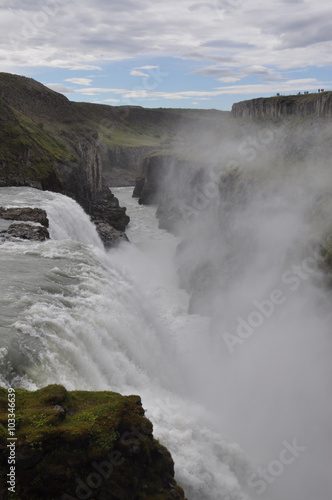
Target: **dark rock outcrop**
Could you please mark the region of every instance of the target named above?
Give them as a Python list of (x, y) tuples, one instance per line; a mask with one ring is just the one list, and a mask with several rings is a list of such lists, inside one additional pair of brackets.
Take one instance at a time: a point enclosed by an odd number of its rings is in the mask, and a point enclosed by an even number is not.
[(0, 234), (1, 239), (17, 239), (17, 238), (26, 240), (39, 241), (44, 241), (50, 237), (48, 231), (45, 227), (41, 226), (36, 226), (31, 224), (25, 223), (12, 223), (6, 231), (1, 231)]
[[(174, 481), (174, 464), (170, 453), (153, 436), (153, 425), (144, 415), (144, 410), (139, 396), (125, 396), (112, 392), (67, 391), (62, 385), (52, 385), (32, 392), (16, 388), (16, 428), (15, 435), (17, 439), (12, 446), (15, 451), (15, 493), (9, 497), (24, 500), (51, 500), (79, 498), (135, 500), (139, 498), (149, 500), (165, 500), (184, 499), (184, 491)], [(8, 456), (8, 395), (6, 389), (0, 387), (0, 466), (2, 471), (9, 471)], [(7, 472), (1, 475), (0, 490), (0, 497), (5, 500), (8, 496)]]
[[(151, 156), (144, 159), (141, 168), (143, 172), (143, 175), (137, 179), (137, 181), (134, 192), (135, 196), (139, 196), (139, 204), (154, 204), (159, 202), (163, 193), (167, 188), (167, 180), (172, 174), (172, 170), (174, 166), (174, 156), (155, 155), (157, 156)], [(144, 177), (144, 182), (142, 182), (142, 177)]]
[(141, 166), (142, 174), (137, 178), (133, 194), (134, 197), (139, 197), (139, 204), (161, 204), (164, 208), (159, 205), (159, 210), (166, 214), (168, 204), (179, 204), (183, 205), (187, 197), (192, 198), (195, 194), (196, 175), (202, 175), (207, 168), (207, 164), (197, 161), (179, 159), (176, 155), (170, 155), (158, 154), (145, 158)]
[(129, 240), (125, 232), (119, 231), (110, 225), (104, 222), (95, 222), (96, 227), (98, 233), (106, 248), (111, 248), (116, 246), (120, 243), (124, 241), (129, 242)]
[(26, 207), (20, 208), (6, 208), (0, 207), (0, 218), (5, 220), (28, 221), (38, 223), (48, 228), (49, 224), (46, 212), (43, 209)]
[(141, 196), (145, 181), (145, 177), (143, 175), (136, 177), (135, 182), (135, 184), (133, 194), (132, 196), (135, 198), (140, 198)]
[(16, 208), (6, 208), (0, 207), (0, 219), (6, 220), (25, 221), (25, 223), (21, 222), (16, 222), (9, 225), (6, 230), (2, 230), (0, 233), (0, 239), (5, 240), (20, 239), (36, 241), (44, 241), (50, 237), (48, 230), (49, 223), (46, 212), (44, 210), (37, 208), (24, 207)]
[(90, 206), (89, 212), (91, 216), (92, 221), (96, 223), (104, 222), (110, 225), (119, 231), (125, 231), (125, 226), (129, 223), (130, 219), (126, 214), (126, 207), (120, 207), (118, 199), (115, 197), (107, 187), (103, 187), (103, 188), (95, 198), (91, 201)]

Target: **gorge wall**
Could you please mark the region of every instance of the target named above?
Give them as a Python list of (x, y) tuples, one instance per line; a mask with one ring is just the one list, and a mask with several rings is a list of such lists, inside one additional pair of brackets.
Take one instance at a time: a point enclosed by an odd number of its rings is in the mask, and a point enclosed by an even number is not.
[(260, 98), (243, 101), (233, 104), (232, 109), (232, 116), (235, 118), (258, 119), (276, 119), (293, 116), (301, 116), (328, 117), (332, 116), (332, 91), (324, 92), (319, 93), (282, 96), (276, 96), (268, 98)]
[[(105, 242), (105, 224), (123, 232), (130, 219), (109, 190), (109, 186), (133, 185), (143, 159), (157, 151), (170, 149), (178, 130), (193, 130), (211, 111), (145, 109), (138, 106), (124, 106), (116, 107), (86, 103), (71, 102), (63, 95), (53, 91), (33, 79), (6, 73), (0, 73), (0, 186), (29, 186), (63, 193), (75, 199), (89, 214), (100, 229), (100, 224), (104, 224), (99, 233)], [(222, 112), (212, 111), (215, 120)]]
[[(196, 134), (189, 137), (186, 150), (174, 150), (172, 155), (153, 155), (143, 161), (140, 175), (137, 179), (134, 194), (142, 204), (156, 203), (160, 227), (181, 235), (182, 239), (177, 252), (177, 265), (181, 283), (191, 296), (189, 311), (195, 313), (210, 314), (209, 305), (213, 303), (216, 291), (231, 273), (222, 268), (224, 242), (220, 242), (221, 234), (228, 235), (231, 247), (236, 238), (231, 233), (229, 219), (238, 217), (238, 212), (245, 214), (247, 206), (251, 206), (251, 200), (263, 193), (266, 198), (273, 197), (283, 184), (286, 191), (293, 185), (294, 193), (299, 191), (308, 174), (311, 184), (318, 184), (327, 175), (323, 190), (325, 199), (330, 199), (328, 167), (332, 153), (332, 122), (329, 118), (332, 114), (332, 91), (318, 94), (258, 99), (234, 104), (231, 116), (221, 124), (210, 143)], [(311, 224), (310, 214), (316, 214), (315, 205), (309, 212), (308, 220)], [(234, 242), (233, 258), (238, 250)], [(299, 202), (303, 200), (299, 194)]]

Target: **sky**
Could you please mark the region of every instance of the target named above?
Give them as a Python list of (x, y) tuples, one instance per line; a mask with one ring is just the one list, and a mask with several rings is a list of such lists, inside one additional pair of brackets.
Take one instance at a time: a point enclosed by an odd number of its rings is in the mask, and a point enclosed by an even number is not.
[(132, 105), (153, 108), (198, 108), (230, 110), (233, 103), (262, 96), (284, 95), (332, 89), (332, 2), (328, 0), (207, 0), (168, 0), (159, 3), (152, 0), (0, 0), (0, 71), (14, 73), (30, 77), (67, 96), (70, 100), (116, 105)]

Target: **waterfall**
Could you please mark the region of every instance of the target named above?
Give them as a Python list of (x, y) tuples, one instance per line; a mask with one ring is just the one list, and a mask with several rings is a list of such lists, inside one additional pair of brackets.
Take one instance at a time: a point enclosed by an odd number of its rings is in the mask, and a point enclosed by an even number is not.
[(95, 227), (91, 222), (88, 215), (84, 211), (74, 200), (64, 195), (47, 191), (42, 191), (31, 188), (22, 188), (9, 187), (7, 188), (2, 188), (0, 201), (2, 206), (6, 208), (13, 207), (22, 207), (29, 206), (44, 209), (47, 213), (50, 225), (50, 234), (52, 239), (59, 240), (72, 240), (102, 248), (102, 244), (99, 238)]
[[(191, 500), (215, 500), (219, 499), (244, 500), (248, 498), (244, 490), (249, 464), (246, 456), (238, 444), (230, 443), (219, 434), (217, 420), (198, 402), (186, 395), (186, 386), (181, 383), (184, 377), (182, 358), (188, 354), (191, 335), (199, 335), (207, 329), (208, 319), (200, 316), (187, 316), (188, 296), (178, 285), (173, 259), (178, 240), (167, 232), (158, 230), (153, 207), (137, 207), (138, 215), (133, 212), (132, 223), (128, 230), (132, 244), (123, 243), (120, 248), (105, 252), (89, 219), (74, 201), (60, 194), (39, 191), (29, 188), (2, 188), (0, 192), (1, 206), (27, 206), (44, 208), (49, 215), (51, 240), (44, 242), (5, 242), (0, 245), (1, 291), (0, 312), (3, 319), (0, 329), (1, 345), (0, 349), (1, 385), (34, 389), (53, 383), (63, 384), (67, 389), (110, 390), (126, 394), (139, 394), (154, 426), (154, 434), (171, 452), (175, 462), (176, 478)], [(131, 189), (121, 191), (126, 201), (130, 201)], [(137, 210), (133, 202), (130, 211)]]
[(74, 201), (62, 195), (25, 188), (0, 188), (2, 206), (27, 206), (44, 208), (49, 215), (51, 240), (44, 242), (6, 242), (0, 244), (0, 309), (2, 321), (0, 328), (0, 385), (34, 389), (53, 383), (63, 384), (67, 389), (108, 390), (141, 396), (147, 417), (153, 422), (155, 435), (173, 454), (177, 482), (184, 488), (189, 500), (265, 500), (325, 498), (331, 484), (329, 468), (332, 459), (328, 438), (331, 434), (332, 410), (328, 391), (331, 383), (330, 295), (321, 286), (319, 273), (299, 250), (312, 233), (303, 214), (311, 214), (317, 198), (311, 184), (302, 191), (290, 184), (282, 194), (274, 186), (247, 198), (247, 204), (229, 207), (220, 227), (218, 221), (225, 208), (217, 201), (203, 220), (204, 226), (187, 225), (200, 242), (192, 255), (190, 246), (181, 258), (213, 260), (220, 272), (212, 306), (212, 317), (188, 313), (189, 295), (180, 286), (174, 257), (180, 239), (158, 228), (154, 207), (139, 206), (131, 197), (130, 187), (113, 190), (132, 218), (127, 231), (130, 242), (106, 253), (89, 218)]

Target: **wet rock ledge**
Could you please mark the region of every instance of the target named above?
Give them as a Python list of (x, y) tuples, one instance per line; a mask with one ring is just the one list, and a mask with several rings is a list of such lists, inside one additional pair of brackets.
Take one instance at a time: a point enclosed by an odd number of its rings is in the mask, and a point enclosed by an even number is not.
[(11, 240), (20, 239), (36, 241), (44, 241), (50, 238), (48, 230), (49, 222), (45, 210), (37, 208), (24, 207), (16, 208), (8, 208), (0, 207), (0, 222), (2, 222), (2, 226), (6, 225), (3, 221), (16, 221), (7, 225), (6, 229), (2, 229), (0, 232), (0, 240)]
[[(7, 240), (11, 241), (19, 239), (35, 241), (44, 241), (50, 238), (48, 229), (49, 223), (45, 210), (37, 208), (24, 207), (20, 208), (8, 208), (0, 207), (0, 241)], [(117, 246), (121, 241), (129, 241), (124, 231), (115, 228), (109, 223), (98, 217), (98, 211), (97, 216), (93, 219), (99, 235), (106, 249)], [(122, 208), (123, 218), (126, 223), (127, 216)], [(102, 216), (102, 206), (99, 215)], [(6, 221), (13, 221), (15, 222), (9, 223)]]
[[(184, 492), (174, 479), (174, 465), (170, 452), (153, 437), (153, 425), (144, 415), (140, 396), (125, 396), (112, 392), (73, 391), (69, 392), (61, 385), (51, 385), (33, 392), (16, 388), (15, 401), (16, 427), (15, 434), (17, 438), (14, 445), (16, 484), (15, 493), (11, 493), (10, 498), (16, 500), (68, 500), (79, 499), (102, 500), (165, 500), (184, 499)], [(7, 390), (0, 387), (0, 468), (2, 472), (0, 480), (0, 499), (6, 499), (7, 489), (8, 454), (12, 452), (8, 447), (8, 397)]]

